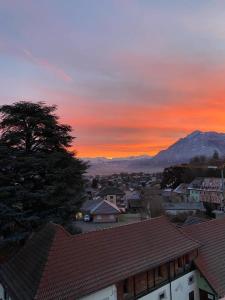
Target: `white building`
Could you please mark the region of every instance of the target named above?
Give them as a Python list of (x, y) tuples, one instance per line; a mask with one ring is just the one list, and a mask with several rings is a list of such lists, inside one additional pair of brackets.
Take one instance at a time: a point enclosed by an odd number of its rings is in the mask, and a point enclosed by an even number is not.
[[(193, 300), (218, 299), (225, 295), (225, 269), (221, 261), (225, 261), (225, 251), (221, 251), (221, 247), (225, 248), (225, 239), (224, 234), (225, 220), (217, 220), (195, 225), (186, 226), (182, 231), (174, 226), (164, 216), (154, 219), (108, 229), (72, 236), (60, 226), (52, 224), (47, 225), (44, 229), (31, 238), (23, 248), (13, 259), (1, 268), (0, 275), (0, 299), (6, 300), (53, 300), (75, 299), (80, 300), (133, 300), (138, 299), (149, 300)], [(207, 263), (203, 260), (207, 258)]]

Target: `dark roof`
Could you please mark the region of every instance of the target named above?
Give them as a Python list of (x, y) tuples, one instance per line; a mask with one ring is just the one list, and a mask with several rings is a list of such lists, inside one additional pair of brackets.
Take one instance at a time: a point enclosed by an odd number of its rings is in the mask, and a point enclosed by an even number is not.
[(188, 189), (200, 189), (202, 185), (202, 183), (204, 179), (205, 178), (199, 177), (196, 178), (189, 184)]
[(198, 268), (203, 275), (208, 281), (212, 287), (217, 293), (219, 297), (225, 297), (225, 219), (216, 219), (218, 220), (213, 220), (199, 224), (192, 225), (184, 227), (182, 230), (191, 237), (199, 241), (202, 245), (200, 248), (199, 254), (195, 262)]
[(121, 196), (125, 194), (122, 190), (116, 187), (112, 187), (111, 186), (104, 188), (100, 191), (99, 195), (101, 196), (114, 195), (121, 195)]
[(118, 207), (114, 204), (109, 202), (109, 201), (104, 200), (100, 199), (102, 200), (89, 200), (85, 201), (81, 209), (81, 211), (87, 212), (90, 214), (111, 214), (120, 213), (120, 211)]
[(18, 300), (29, 300), (34, 299), (40, 282), (41, 277), (42, 277), (52, 243), (58, 227), (51, 225), (47, 225), (43, 230), (38, 233), (26, 243), (26, 246), (21, 249), (18, 254), (11, 259), (10, 262), (3, 266), (0, 272), (0, 281), (6, 286), (10, 293), (11, 298)]
[(166, 210), (198, 210), (203, 211), (205, 210), (204, 206), (202, 202), (169, 202), (164, 202), (163, 204), (163, 208)]
[(0, 278), (7, 287), (10, 295), (16, 300), (28, 300), (76, 299), (108, 286), (128, 277), (171, 260), (191, 251), (199, 247), (199, 243), (189, 238), (167, 220), (166, 216), (153, 219), (108, 229), (71, 236), (60, 226), (51, 224), (31, 239), (13, 260), (6, 264), (2, 269), (0, 273)]
[(195, 224), (203, 223), (204, 222), (208, 221), (210, 220), (202, 217), (192, 216), (188, 216), (182, 226), (187, 226)]
[(189, 185), (190, 184), (182, 183), (180, 185), (175, 188), (173, 192), (180, 194), (186, 194), (187, 195), (188, 194), (188, 190), (187, 189)]
[(109, 202), (109, 201), (104, 200), (102, 201), (89, 212), (94, 215), (101, 214), (119, 214), (120, 212), (119, 208), (114, 204)]
[(88, 200), (84, 202), (81, 208), (81, 211), (89, 212), (100, 203), (102, 202), (102, 199), (97, 199), (99, 200)]

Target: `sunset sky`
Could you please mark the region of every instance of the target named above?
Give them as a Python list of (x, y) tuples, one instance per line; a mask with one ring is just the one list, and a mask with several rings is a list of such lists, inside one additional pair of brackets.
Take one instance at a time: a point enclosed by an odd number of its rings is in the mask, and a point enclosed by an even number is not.
[(0, 104), (10, 103), (20, 100), (43, 101), (49, 104), (57, 104), (61, 120), (72, 125), (76, 139), (74, 145), (80, 157), (104, 156), (113, 157), (156, 153), (178, 139), (195, 130), (225, 132), (225, 1), (217, 0), (61, 0), (0, 0)]

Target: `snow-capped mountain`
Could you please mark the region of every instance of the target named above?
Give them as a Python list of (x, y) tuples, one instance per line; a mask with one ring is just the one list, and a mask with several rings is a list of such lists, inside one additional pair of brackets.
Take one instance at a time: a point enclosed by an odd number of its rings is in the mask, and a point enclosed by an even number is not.
[(190, 161), (192, 157), (203, 155), (207, 157), (211, 157), (216, 150), (220, 156), (225, 156), (225, 133), (195, 131), (184, 138), (182, 138), (165, 150), (161, 151), (152, 159), (151, 164), (153, 165), (162, 166), (160, 165), (166, 166), (178, 163), (182, 163)]
[(225, 156), (225, 133), (209, 132), (194, 131), (194, 132), (179, 140), (165, 150), (160, 151), (158, 154), (153, 157), (146, 155), (133, 157), (108, 159), (103, 157), (97, 158), (85, 159), (86, 161), (88, 160), (91, 166), (89, 172), (93, 174), (108, 174), (124, 172), (155, 172), (160, 171), (164, 168), (175, 164), (189, 162), (192, 157), (203, 155), (207, 157), (211, 157), (216, 150), (221, 157)]

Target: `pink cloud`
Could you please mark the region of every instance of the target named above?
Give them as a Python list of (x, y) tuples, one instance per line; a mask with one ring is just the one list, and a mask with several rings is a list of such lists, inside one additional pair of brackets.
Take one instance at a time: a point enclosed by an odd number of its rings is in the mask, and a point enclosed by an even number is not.
[(52, 73), (59, 78), (67, 82), (71, 82), (72, 81), (72, 77), (71, 77), (62, 69), (52, 64), (48, 61), (46, 59), (42, 59), (34, 56), (29, 50), (25, 49), (23, 49), (23, 52), (28, 60), (37, 65), (44, 68)]

